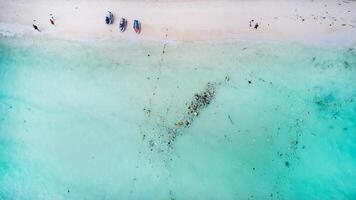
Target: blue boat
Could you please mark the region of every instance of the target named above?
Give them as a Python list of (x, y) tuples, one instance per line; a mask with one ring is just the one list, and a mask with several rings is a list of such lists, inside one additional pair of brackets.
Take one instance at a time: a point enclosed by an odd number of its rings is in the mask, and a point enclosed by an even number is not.
[(121, 18), (120, 21), (119, 27), (121, 32), (124, 32), (126, 30), (127, 24), (127, 19), (123, 18)]
[(139, 21), (138, 20), (134, 20), (133, 27), (134, 30), (138, 35), (141, 31), (141, 25)]

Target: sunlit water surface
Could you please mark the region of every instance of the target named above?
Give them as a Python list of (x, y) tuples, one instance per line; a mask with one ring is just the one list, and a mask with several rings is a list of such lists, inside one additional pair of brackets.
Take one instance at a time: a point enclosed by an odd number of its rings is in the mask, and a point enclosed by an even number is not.
[[(238, 42), (214, 43), (182, 43), (98, 42), (90, 44), (76, 42), (35, 39), (0, 38), (0, 199), (175, 199), (356, 199), (356, 50), (352, 48), (317, 47), (294, 44), (254, 43)], [(215, 86), (215, 94), (210, 104), (201, 109), (189, 126), (177, 127), (175, 123), (187, 116), (188, 106), (196, 93), (201, 93), (209, 82)]]

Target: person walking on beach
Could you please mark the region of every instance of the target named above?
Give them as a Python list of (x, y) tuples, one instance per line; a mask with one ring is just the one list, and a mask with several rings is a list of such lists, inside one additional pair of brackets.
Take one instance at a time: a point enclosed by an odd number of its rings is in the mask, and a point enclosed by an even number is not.
[(35, 25), (36, 20), (33, 20), (34, 24), (33, 22), (33, 28), (39, 32), (40, 32), (40, 31), (37, 25)]
[(55, 25), (54, 21), (51, 17), (50, 22), (52, 25)]
[(249, 26), (252, 27), (252, 22), (254, 22), (254, 19), (253, 19), (249, 21)]
[(54, 23), (55, 19), (54, 17), (53, 14), (50, 14), (50, 23), (53, 25), (55, 25), (55, 21)]
[(254, 27), (256, 30), (259, 26), (259, 24), (257, 22)]

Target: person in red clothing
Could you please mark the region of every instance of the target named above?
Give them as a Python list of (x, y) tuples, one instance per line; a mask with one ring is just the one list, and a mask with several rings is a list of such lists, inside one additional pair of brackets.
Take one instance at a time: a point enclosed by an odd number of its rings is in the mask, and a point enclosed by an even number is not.
[(55, 25), (54, 21), (51, 17), (50, 22), (52, 25)]
[(50, 14), (50, 23), (53, 25), (55, 25), (55, 19), (53, 15), (54, 14)]

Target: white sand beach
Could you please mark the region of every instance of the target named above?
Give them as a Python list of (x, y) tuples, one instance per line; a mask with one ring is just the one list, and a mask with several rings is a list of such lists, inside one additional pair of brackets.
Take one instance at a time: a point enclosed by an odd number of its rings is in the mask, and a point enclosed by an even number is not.
[[(344, 200), (356, 199), (356, 4), (356, 0), (162, 0), (0, 0), (0, 200), (24, 199), (31, 200), (161, 199), (166, 200), (204, 199), (297, 200), (303, 199)], [(119, 30), (120, 17), (128, 18), (128, 27), (124, 33)], [(135, 33), (132, 26), (135, 19), (141, 21), (142, 29), (140, 34)], [(105, 15), (109, 10), (114, 14), (114, 23), (106, 25)], [(50, 23), (50, 13), (55, 17), (55, 26)], [(33, 23), (41, 30), (34, 30)]]
[[(113, 39), (148, 40), (197, 41), (235, 40), (281, 41), (304, 42), (344, 45), (354, 45), (356, 41), (356, 2), (348, 0), (324, 1), (315, 0), (307, 1), (280, 1), (276, 0), (258, 1), (147, 1), (113, 1), (107, 0), (103, 1), (95, 0), (90, 1), (78, 0), (67, 1), (21, 0), (0, 0), (0, 32), (4, 35), (11, 35), (16, 34), (25, 35), (29, 34), (72, 39)], [(127, 31), (123, 33), (119, 31), (118, 27), (120, 16), (129, 19)], [(142, 33), (138, 36), (132, 29), (132, 22), (135, 18), (142, 22)], [(106, 11), (112, 11), (115, 18), (114, 25), (105, 25), (104, 18)], [(49, 14), (53, 14), (56, 19), (56, 26), (51, 25), (49, 21)], [(39, 34), (31, 27), (34, 19), (41, 30)], [(258, 22), (258, 29), (253, 28)], [(250, 27), (249, 22), (253, 20)]]

